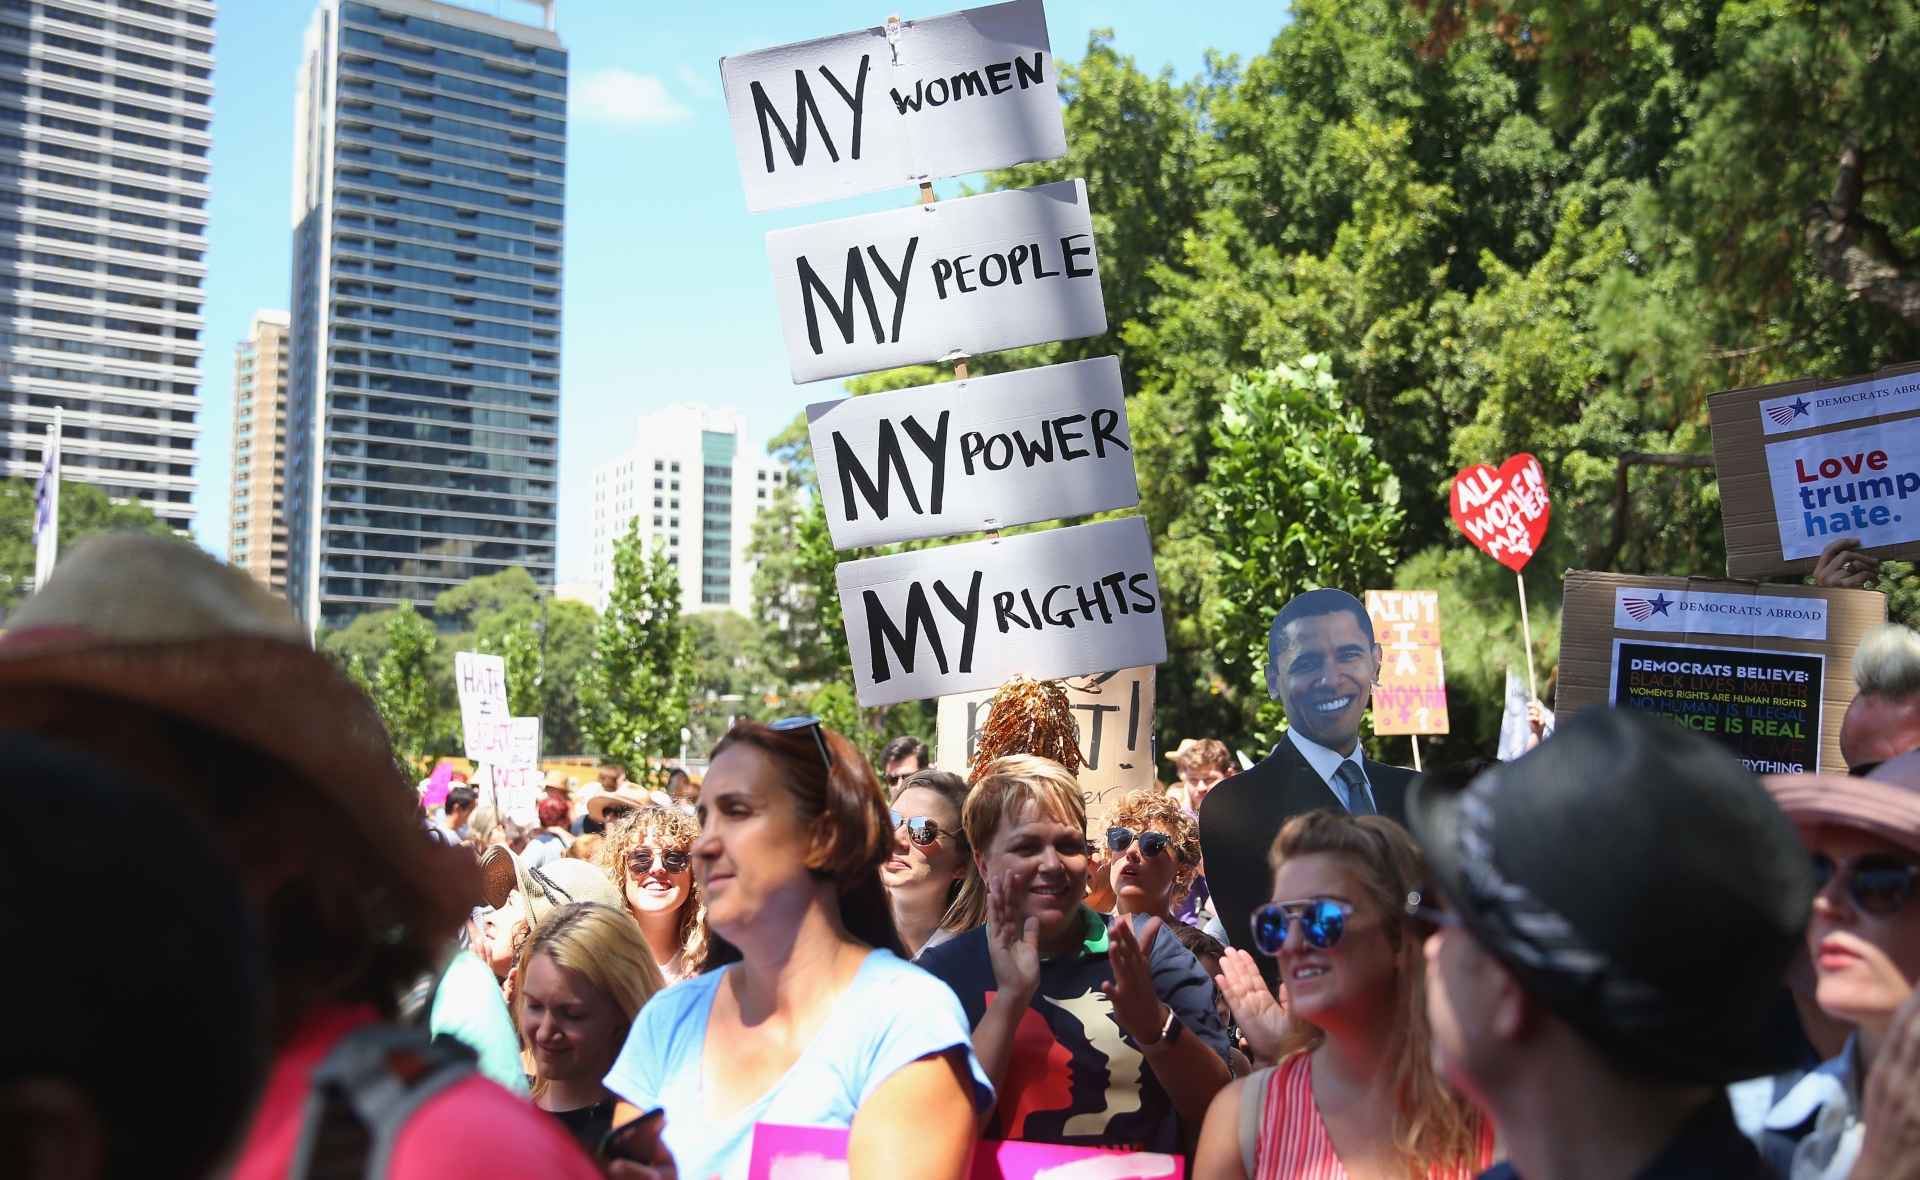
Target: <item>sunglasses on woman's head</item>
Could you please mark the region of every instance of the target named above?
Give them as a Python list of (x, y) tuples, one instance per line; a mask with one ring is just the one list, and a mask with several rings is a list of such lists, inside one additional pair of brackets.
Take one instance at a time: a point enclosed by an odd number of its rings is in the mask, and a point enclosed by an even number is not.
[[(643, 847), (629, 853), (627, 861), (629, 870), (636, 875), (644, 875), (652, 871), (656, 860), (656, 855), (654, 849)], [(687, 870), (690, 863), (690, 854), (686, 852), (666, 851), (658, 854), (658, 861), (669, 874), (677, 874)]]
[(924, 816), (905, 817), (899, 811), (889, 810), (888, 814), (893, 828), (896, 832), (904, 823), (907, 829), (910, 841), (918, 847), (925, 848), (934, 845), (945, 833), (936, 821)]
[(1125, 852), (1137, 839), (1143, 857), (1155, 857), (1161, 855), (1170, 844), (1171, 837), (1165, 833), (1157, 831), (1135, 832), (1125, 827), (1114, 826), (1108, 828), (1106, 836), (1107, 847), (1116, 854)]
[(1317, 899), (1269, 904), (1256, 910), (1251, 917), (1251, 928), (1256, 948), (1268, 956), (1278, 956), (1292, 922), (1299, 921), (1307, 944), (1319, 949), (1328, 949), (1338, 944), (1343, 937), (1347, 919), (1354, 913), (1354, 907), (1328, 899)]
[(1890, 854), (1870, 854), (1851, 861), (1837, 861), (1822, 852), (1812, 855), (1812, 866), (1818, 887), (1824, 890), (1836, 874), (1844, 870), (1849, 894), (1856, 905), (1864, 912), (1878, 916), (1886, 916), (1898, 912), (1910, 898), (1920, 874), (1920, 866)]
[(769, 724), (768, 728), (774, 731), (783, 733), (802, 729), (810, 730), (824, 764), (830, 775), (833, 768), (833, 760), (824, 736), (824, 723), (822, 718), (814, 715), (805, 715), (778, 720)]

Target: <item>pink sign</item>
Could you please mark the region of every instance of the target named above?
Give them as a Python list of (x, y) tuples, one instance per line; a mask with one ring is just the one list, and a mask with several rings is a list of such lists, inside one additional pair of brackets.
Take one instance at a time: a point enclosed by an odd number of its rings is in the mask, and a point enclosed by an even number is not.
[[(1013, 1141), (982, 1140), (975, 1149), (968, 1180), (1183, 1180), (1184, 1159), (1177, 1155), (1143, 1152), (1125, 1152)], [(789, 1126), (760, 1123), (755, 1128), (747, 1180), (848, 1180), (846, 1153), (849, 1132), (845, 1129)]]
[(443, 761), (436, 765), (428, 778), (422, 798), (422, 805), (429, 808), (443, 805), (450, 787), (454, 770), (453, 762)]
[(1518, 573), (1535, 553), (1544, 538), (1550, 517), (1550, 505), (1542, 467), (1533, 455), (1522, 453), (1510, 458), (1497, 470), (1483, 464), (1467, 468), (1456, 474), (1451, 493), (1451, 513), (1457, 525), (1474, 544), (1496, 560)]

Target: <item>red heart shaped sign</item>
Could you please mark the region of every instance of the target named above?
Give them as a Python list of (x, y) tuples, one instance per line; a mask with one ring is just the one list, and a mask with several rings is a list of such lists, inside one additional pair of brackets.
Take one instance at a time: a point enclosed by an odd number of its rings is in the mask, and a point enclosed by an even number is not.
[(1485, 553), (1518, 573), (1538, 549), (1549, 524), (1550, 506), (1540, 462), (1530, 454), (1522, 453), (1509, 458), (1497, 471), (1488, 465), (1475, 465), (1457, 473), (1451, 489), (1452, 518), (1468, 538)]

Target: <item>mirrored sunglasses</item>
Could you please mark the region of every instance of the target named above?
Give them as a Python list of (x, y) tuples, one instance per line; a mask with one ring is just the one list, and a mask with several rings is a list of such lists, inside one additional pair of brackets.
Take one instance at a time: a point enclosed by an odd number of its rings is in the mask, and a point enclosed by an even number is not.
[(1251, 917), (1252, 934), (1256, 948), (1268, 956), (1278, 956), (1293, 921), (1299, 921), (1307, 944), (1319, 949), (1328, 949), (1338, 944), (1343, 937), (1347, 921), (1354, 911), (1353, 907), (1330, 899), (1316, 899), (1269, 904), (1256, 910)]
[(949, 835), (953, 833), (945, 833), (936, 821), (924, 816), (907, 817), (894, 810), (889, 810), (888, 814), (893, 830), (897, 831), (904, 824), (907, 828), (909, 839), (915, 846), (923, 848), (932, 846), (944, 835)]
[[(651, 848), (643, 847), (629, 853), (627, 861), (629, 871), (637, 875), (645, 875), (653, 870), (656, 859), (655, 851)], [(658, 860), (667, 873), (674, 874), (685, 872), (690, 864), (690, 854), (686, 852), (666, 851), (658, 854)]]
[(1850, 862), (1835, 860), (1822, 852), (1811, 856), (1814, 875), (1819, 888), (1824, 890), (1837, 873), (1845, 871), (1848, 892), (1855, 904), (1864, 912), (1878, 916), (1892, 915), (1902, 909), (1913, 893), (1916, 879), (1920, 877), (1920, 867), (1890, 854), (1871, 854)]
[(1108, 828), (1106, 835), (1107, 847), (1116, 854), (1125, 852), (1137, 840), (1143, 857), (1155, 857), (1161, 855), (1169, 845), (1172, 838), (1167, 834), (1156, 830), (1137, 833), (1125, 827), (1115, 826)]

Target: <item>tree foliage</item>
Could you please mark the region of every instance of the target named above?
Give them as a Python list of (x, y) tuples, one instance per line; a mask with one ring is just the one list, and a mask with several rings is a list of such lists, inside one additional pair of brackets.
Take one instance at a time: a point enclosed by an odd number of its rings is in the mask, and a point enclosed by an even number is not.
[(691, 630), (682, 619), (678, 571), (658, 543), (648, 553), (643, 535), (632, 529), (614, 543), (612, 587), (595, 635), (593, 655), (579, 685), (582, 728), (602, 753), (638, 780), (649, 775), (648, 758), (677, 756), (693, 689), (695, 647)]
[(415, 612), (410, 601), (403, 600), (384, 622), (385, 648), (369, 681), (372, 698), (388, 730), (398, 761), (411, 772), (418, 770), (444, 723), (433, 670), (439, 639), (431, 623)]
[[(170, 535), (173, 530), (155, 517), (150, 507), (138, 499), (115, 499), (91, 484), (61, 480), (59, 547), (62, 552), (85, 537), (104, 532), (133, 531)], [(0, 480), (0, 611), (10, 610), (23, 596), (35, 570), (36, 554), (33, 531), (36, 509), (36, 480), (11, 478)]]

